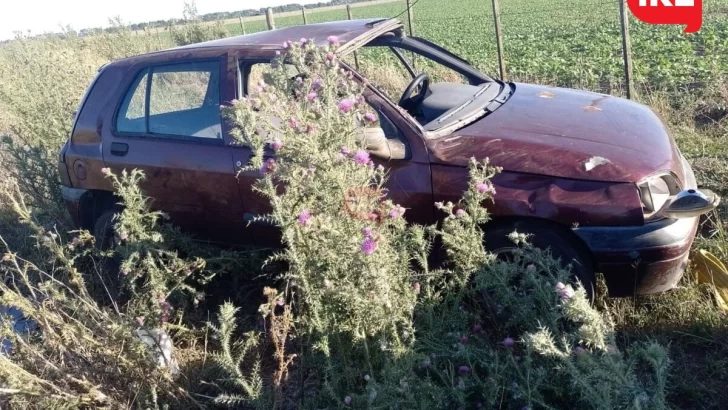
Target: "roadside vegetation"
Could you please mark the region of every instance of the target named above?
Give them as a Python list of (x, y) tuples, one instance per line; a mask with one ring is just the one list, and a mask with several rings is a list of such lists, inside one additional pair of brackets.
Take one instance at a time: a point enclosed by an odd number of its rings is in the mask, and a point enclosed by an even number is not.
[[(227, 105), (222, 112), (236, 127), (239, 142), (259, 151), (267, 144), (278, 151), (277, 162), (248, 164), (267, 171), (256, 190), (272, 200), (271, 222), (283, 228), (284, 250), (218, 249), (192, 241), (152, 210), (139, 185), (146, 176), (135, 170), (112, 178), (123, 206), (115, 222), (114, 248), (99, 251), (91, 234), (73, 230), (60, 197), (56, 166), (58, 151), (68, 134), (80, 99), (99, 66), (106, 61), (224, 35), (199, 22), (173, 29), (179, 34), (167, 37), (135, 33), (119, 24), (114, 32), (83, 38), (71, 32), (48, 38), (22, 38), (0, 46), (0, 276), (0, 303), (17, 308), (29, 321), (12, 320), (13, 311), (3, 311), (0, 364), (0, 403), (7, 408), (403, 408), (470, 408), (718, 409), (728, 400), (728, 320), (714, 302), (712, 290), (687, 275), (679, 288), (660, 296), (607, 300), (601, 285), (594, 306), (588, 303), (585, 292), (549, 254), (529, 247), (527, 237), (512, 235), (521, 251), (512, 263), (499, 262), (483, 250), (481, 225), (490, 219), (480, 204), (493, 198), (488, 180), (498, 171), (496, 164), (472, 161), (470, 186), (459, 203), (440, 206), (446, 221), (439, 227), (407, 226), (403, 210), (384, 196), (385, 170), (374, 168), (355, 131), (374, 122), (355, 87), (325, 55), (328, 51), (294, 43), (288, 51), (307, 77), (298, 84), (276, 69), (262, 74), (259, 94)], [(665, 118), (702, 184), (724, 195), (728, 192), (727, 132), (728, 66), (724, 54), (716, 59), (687, 53), (677, 29), (651, 29), (638, 25), (636, 31), (647, 38), (665, 38), (664, 48), (641, 55), (645, 62), (667, 49), (663, 70), (642, 64), (640, 98)], [(514, 77), (561, 85), (597, 89), (619, 77), (618, 62), (580, 66), (581, 73), (570, 73), (580, 40), (599, 46), (602, 35), (586, 30), (577, 37), (543, 45), (524, 37), (523, 61), (515, 56), (509, 61)], [(480, 56), (476, 50), (490, 50), (477, 37), (430, 32), (436, 28), (423, 22), (421, 35), (446, 43), (459, 39), (463, 43), (455, 49), (493, 73), (494, 53)], [(725, 227), (718, 212), (706, 220), (695, 248), (708, 250), (728, 262)], [(688, 39), (717, 48), (727, 32), (725, 15), (709, 14), (703, 33)], [(270, 111), (287, 120), (273, 141), (245, 129), (266, 130)], [(436, 237), (442, 241), (449, 261), (445, 267), (430, 267), (427, 256)], [(546, 56), (531, 62), (528, 50), (560, 56), (559, 65)], [(388, 16), (387, 4), (356, 11)], [(416, 9), (435, 17), (437, 8), (425, 0)], [(548, 23), (523, 20), (523, 26), (547, 30)], [(315, 98), (291, 99), (293, 87)], [(276, 180), (288, 183), (284, 195), (275, 190)], [(373, 56), (362, 56), (364, 64), (382, 64)], [(705, 70), (691, 72), (693, 57)]]

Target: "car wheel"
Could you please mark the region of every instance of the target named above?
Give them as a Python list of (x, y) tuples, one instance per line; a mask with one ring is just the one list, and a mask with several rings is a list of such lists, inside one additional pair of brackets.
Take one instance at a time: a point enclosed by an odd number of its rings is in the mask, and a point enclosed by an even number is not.
[(555, 259), (559, 259), (564, 267), (571, 265), (572, 283), (580, 282), (585, 289), (589, 298), (593, 301), (595, 293), (595, 275), (593, 265), (589, 257), (588, 252), (576, 239), (568, 237), (568, 233), (560, 232), (559, 227), (538, 221), (523, 220), (510, 223), (498, 224), (490, 229), (486, 226), (484, 238), (486, 249), (494, 254), (501, 260), (510, 260), (512, 253), (517, 247), (508, 236), (515, 231), (522, 234), (531, 235), (530, 242), (534, 247), (544, 250), (550, 249), (552, 255)]
[(114, 223), (113, 218), (119, 211), (118, 209), (114, 208), (104, 212), (96, 221), (94, 226), (93, 235), (95, 239), (97, 247), (101, 250), (107, 250), (113, 247), (114, 243)]

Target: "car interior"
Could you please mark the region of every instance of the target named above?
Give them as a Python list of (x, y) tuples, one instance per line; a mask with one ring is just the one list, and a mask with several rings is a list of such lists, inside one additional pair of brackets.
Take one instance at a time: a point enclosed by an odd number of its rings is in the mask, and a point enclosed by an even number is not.
[[(397, 100), (390, 96), (393, 101), (403, 108), (427, 130), (434, 130), (448, 125), (486, 107), (500, 96), (506, 87), (504, 83), (493, 79), (475, 69), (465, 60), (427, 40), (415, 37), (407, 37), (401, 32), (392, 32), (381, 36), (364, 46), (364, 49), (377, 48), (383, 52), (390, 51), (410, 76), (411, 80)], [(461, 78), (463, 83), (444, 81), (434, 82), (435, 76), (428, 73), (429, 69), (437, 72), (448, 71)], [(422, 71), (418, 73), (413, 62), (415, 58)], [(413, 59), (407, 59), (407, 54), (411, 55)]]

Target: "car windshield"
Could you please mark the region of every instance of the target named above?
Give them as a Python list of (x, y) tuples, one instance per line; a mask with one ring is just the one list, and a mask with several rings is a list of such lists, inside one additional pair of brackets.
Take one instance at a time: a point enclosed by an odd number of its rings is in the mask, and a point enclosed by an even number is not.
[(512, 91), (511, 85), (494, 79), (472, 67), (467, 61), (431, 42), (417, 37), (406, 37), (400, 29), (382, 35), (345, 57), (347, 64), (354, 68), (393, 103), (404, 109), (428, 132), (436, 133), (444, 129), (451, 131), (465, 126), (495, 110), (507, 100)]

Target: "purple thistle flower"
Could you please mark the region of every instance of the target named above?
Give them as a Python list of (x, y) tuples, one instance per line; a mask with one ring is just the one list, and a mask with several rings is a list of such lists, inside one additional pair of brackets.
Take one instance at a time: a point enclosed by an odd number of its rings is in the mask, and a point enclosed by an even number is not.
[(120, 232), (120, 238), (123, 242), (124, 241), (128, 239), (128, 234), (126, 232), (122, 232), (121, 234)]
[(294, 118), (291, 118), (288, 123), (289, 123), (289, 126), (294, 129), (298, 129), (299, 123), (298, 125), (298, 121)]
[(466, 213), (463, 209), (459, 209), (455, 212), (455, 216), (461, 218), (459, 217), (463, 217), (467, 214)]
[(336, 36), (332, 36), (334, 35), (330, 36), (327, 39), (329, 43), (329, 44), (334, 45), (338, 45), (339, 43), (339, 38)]
[(308, 42), (309, 41), (305, 38), (302, 38), (298, 41), (300, 42), (302, 46), (307, 44)]
[(412, 286), (413, 290), (415, 294), (419, 294), (421, 291), (421, 285), (419, 282), (415, 282)]
[(353, 103), (350, 99), (345, 99), (340, 102), (338, 107), (341, 112), (344, 113), (350, 113), (353, 107)]
[(389, 213), (390, 218), (395, 219), (400, 217), (403, 216), (404, 212), (406, 211), (405, 208), (401, 207), (400, 205), (396, 205)]
[(309, 123), (306, 127), (306, 132), (307, 134), (311, 134), (315, 132), (316, 129), (314, 125), (310, 124)]
[(586, 351), (586, 350), (580, 346), (578, 346), (574, 349), (574, 353), (576, 356), (580, 356), (587, 352)]
[(277, 165), (274, 159), (270, 158), (269, 159), (265, 161), (261, 169), (261, 172), (266, 173), (272, 172), (276, 169)]
[(465, 365), (463, 365), (459, 367), (458, 370), (461, 375), (466, 375), (470, 373), (470, 369), (469, 366)]
[(481, 333), (482, 331), (482, 326), (479, 324), (477, 324), (473, 326), (473, 333)]
[(291, 44), (291, 42), (290, 41), (286, 41), (283, 43), (283, 47), (286, 49), (290, 48)]
[(308, 226), (310, 223), (311, 214), (309, 210), (305, 210), (300, 213), (300, 214), (297, 220), (302, 226)]
[(281, 140), (277, 139), (270, 143), (272, 149), (276, 151), (280, 150), (283, 146), (283, 142)]
[(508, 337), (504, 339), (503, 343), (505, 347), (510, 349), (511, 348), (515, 345), (515, 340), (510, 337)]
[(320, 80), (316, 79), (312, 84), (312, 89), (315, 90), (319, 90), (321, 87), (322, 89), (322, 84)]
[(476, 185), (476, 188), (480, 194), (489, 194), (493, 195), (496, 193), (495, 188), (493, 185), (487, 182), (483, 182), (485, 183), (480, 183)]
[(465, 336), (462, 336), (459, 340), (460, 344), (467, 344), (469, 340), (467, 336), (463, 335)]
[(350, 155), (350, 151), (348, 147), (344, 146), (342, 146), (340, 150), (340, 153), (347, 156)]
[(136, 317), (135, 320), (138, 326), (142, 327), (144, 325), (145, 319), (144, 317), (140, 316), (138, 317)]
[(371, 113), (366, 113), (364, 116), (364, 120), (368, 122), (374, 122), (377, 120), (377, 116), (375, 114)]
[(574, 296), (575, 293), (573, 289), (569, 287), (567, 287), (560, 292), (561, 299), (565, 301), (566, 301), (570, 299)]
[(362, 229), (362, 233), (367, 237), (371, 237), (373, 232), (371, 227), (366, 227)]
[(344, 402), (347, 406), (351, 404), (352, 400), (353, 399), (349, 396), (347, 396), (344, 398)]
[(364, 150), (357, 150), (353, 157), (354, 160), (357, 164), (362, 165), (367, 165), (370, 161), (370, 156), (368, 152)]
[(315, 101), (318, 96), (319, 95), (315, 92), (310, 92), (307, 96), (307, 100), (308, 102), (312, 102)]
[(563, 291), (566, 287), (563, 283), (559, 282), (555, 285), (555, 289), (560, 292), (561, 291)]
[(373, 254), (375, 251), (377, 247), (377, 242), (373, 239), (369, 237), (366, 237), (361, 246), (361, 252), (368, 256)]
[(295, 80), (297, 84), (303, 84), (303, 78), (301, 77), (296, 77), (296, 80)]

